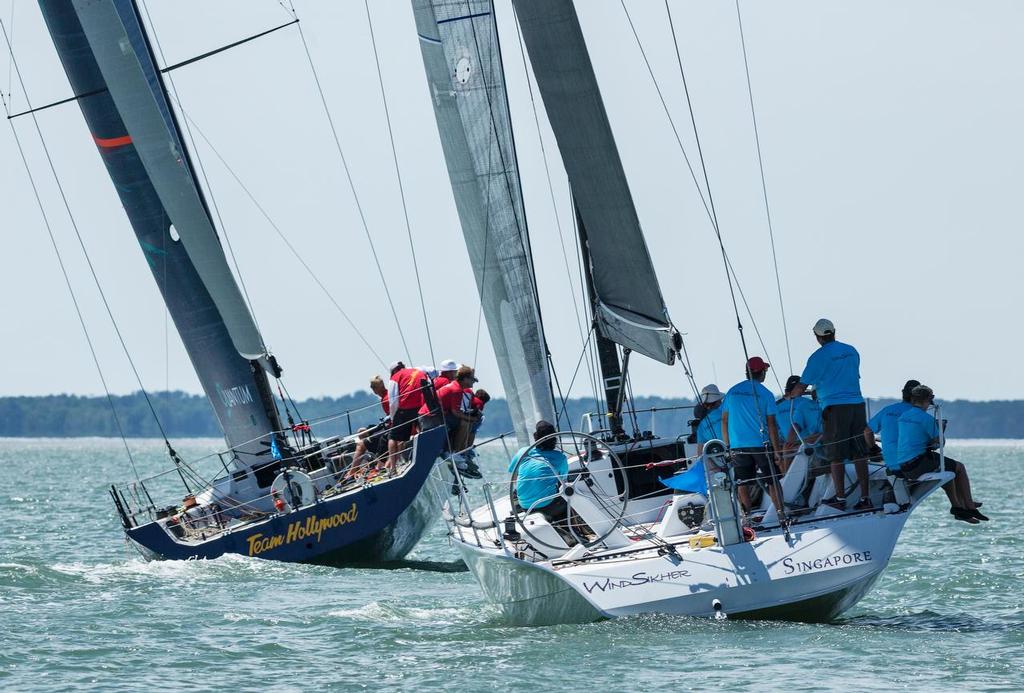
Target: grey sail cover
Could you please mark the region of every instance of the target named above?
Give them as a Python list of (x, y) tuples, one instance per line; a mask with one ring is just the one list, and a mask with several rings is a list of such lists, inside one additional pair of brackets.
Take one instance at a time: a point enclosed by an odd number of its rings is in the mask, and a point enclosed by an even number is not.
[(517, 437), (522, 445), (529, 445), (531, 432), (537, 420), (555, 421), (544, 338), (528, 246), (525, 217), (512, 136), (501, 58), (491, 1), (454, 2), (439, 0), (413, 0), (414, 13), (430, 92), (458, 212)]
[(182, 144), (169, 120), (169, 107), (160, 89), (149, 81), (149, 73), (142, 64), (114, 3), (109, 0), (74, 0), (74, 7), (111, 96), (158, 195), (202, 280), (218, 309), (238, 352), (247, 359), (260, 359), (267, 353), (262, 340), (227, 263), (223, 250), (203, 201), (186, 163)]
[(668, 364), (674, 363), (676, 338), (642, 232), (573, 2), (569, 0), (512, 0), (548, 117), (556, 138), (587, 239), (595, 294), (595, 316), (600, 334), (622, 346)]

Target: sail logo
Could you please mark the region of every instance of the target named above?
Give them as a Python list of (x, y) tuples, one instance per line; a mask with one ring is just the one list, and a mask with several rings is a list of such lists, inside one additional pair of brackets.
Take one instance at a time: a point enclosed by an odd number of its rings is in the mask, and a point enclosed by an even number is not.
[(217, 390), (224, 405), (229, 408), (252, 403), (254, 398), (247, 385), (240, 385), (227, 389), (225, 389), (218, 386)]
[(782, 564), (785, 575), (801, 574), (872, 561), (871, 551), (858, 551), (841, 554), (834, 554), (830, 556), (807, 561), (796, 560), (789, 557), (783, 559)]
[(673, 581), (680, 578), (691, 577), (689, 570), (682, 569), (659, 574), (652, 575), (642, 571), (634, 574), (628, 578), (608, 578), (592, 582), (584, 581), (583, 586), (589, 594), (596, 590), (603, 592), (639, 586), (666, 581)]
[(357, 503), (353, 502), (349, 510), (321, 518), (314, 514), (304, 520), (300, 520), (290, 523), (286, 532), (267, 536), (260, 533), (253, 534), (247, 538), (249, 556), (255, 556), (291, 543), (307, 539), (313, 539), (319, 544), (324, 531), (356, 522), (358, 515)]

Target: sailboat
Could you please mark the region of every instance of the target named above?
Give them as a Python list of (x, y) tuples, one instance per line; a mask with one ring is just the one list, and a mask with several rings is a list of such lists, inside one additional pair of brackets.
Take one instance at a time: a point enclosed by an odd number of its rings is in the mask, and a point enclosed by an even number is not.
[[(513, 494), (520, 461), (512, 470), (512, 481), (483, 485), (483, 504), (474, 507), (465, 491), (443, 509), (451, 540), (488, 597), (515, 624), (543, 624), (586, 621), (643, 613), (829, 620), (852, 606), (868, 591), (887, 564), (903, 526), (915, 506), (953, 476), (948, 471), (924, 476), (912, 487), (874, 467), (870, 478), (872, 510), (840, 512), (818, 502), (829, 491), (825, 477), (809, 480), (807, 455), (798, 456), (781, 484), (787, 502), (808, 496), (804, 512), (780, 517), (766, 500), (758, 526), (743, 522), (736, 498), (736, 485), (721, 441), (707, 443), (700, 458), (684, 433), (670, 439), (623, 427), (624, 418), (638, 413), (624, 408), (629, 357), (634, 352), (671, 366), (680, 355), (681, 341), (665, 307), (572, 0), (512, 0), (512, 5), (570, 185), (606, 403), (605, 424), (555, 434), (536, 442), (529, 438), (532, 425), (556, 408), (540, 366), (546, 356), (539, 300), (530, 270), (529, 244), (493, 3), (489, 0), (453, 3), (440, 0), (412, 0), (427, 79), (458, 209), (506, 390), (526, 403), (512, 408), (520, 443), (531, 448), (552, 438), (569, 456), (569, 473), (557, 492), (569, 509), (559, 522), (519, 505)], [(674, 493), (663, 481), (701, 459), (707, 493)]]
[[(443, 428), (420, 432), (396, 473), (372, 484), (343, 484), (341, 464), (356, 443), (354, 435), (317, 440), (307, 422), (283, 424), (269, 381), (283, 371), (267, 347), (230, 269), (146, 29), (134, 0), (40, 0), (41, 11), (79, 106), (229, 448), (218, 454), (219, 474), (201, 477), (168, 446), (175, 465), (165, 473), (109, 488), (129, 543), (148, 559), (206, 559), (232, 553), (274, 560), (326, 563), (399, 560), (410, 551), (438, 515), (439, 499), (426, 484), (444, 443)], [(177, 476), (185, 486), (184, 498), (164, 506), (154, 502), (149, 489)]]

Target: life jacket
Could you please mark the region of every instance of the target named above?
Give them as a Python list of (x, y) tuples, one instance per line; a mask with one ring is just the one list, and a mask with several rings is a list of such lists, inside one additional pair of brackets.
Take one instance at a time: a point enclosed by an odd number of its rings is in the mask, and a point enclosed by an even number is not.
[(398, 408), (419, 410), (424, 403), (423, 386), (428, 380), (427, 376), (420, 370), (413, 368), (405, 368), (398, 371), (391, 376), (391, 380), (398, 384), (399, 392)]

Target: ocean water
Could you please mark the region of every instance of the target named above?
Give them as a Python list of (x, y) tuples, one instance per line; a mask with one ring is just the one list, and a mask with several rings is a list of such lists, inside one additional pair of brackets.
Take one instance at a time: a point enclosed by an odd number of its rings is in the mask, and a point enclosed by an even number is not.
[[(974, 527), (952, 520), (943, 495), (936, 494), (912, 516), (886, 572), (859, 606), (833, 624), (720, 621), (658, 616), (630, 618), (584, 625), (527, 628), (506, 626), (447, 544), (440, 522), (404, 564), (388, 569), (341, 569), (276, 563), (236, 556), (202, 562), (144, 562), (126, 548), (106, 487), (129, 476), (121, 441), (97, 439), (45, 440), (0, 440), (0, 659), (0, 690), (346, 690), (375, 689), (488, 691), (574, 689), (619, 690), (1024, 690), (1024, 541), (1018, 512), (1024, 505), (1024, 441), (959, 442), (948, 451), (968, 465), (976, 493), (992, 522)], [(166, 467), (166, 458), (158, 441), (132, 441), (142, 474)], [(484, 454), (484, 472), (499, 479), (504, 463), (500, 449)], [(179, 446), (186, 458), (212, 452), (218, 441), (203, 440)]]

